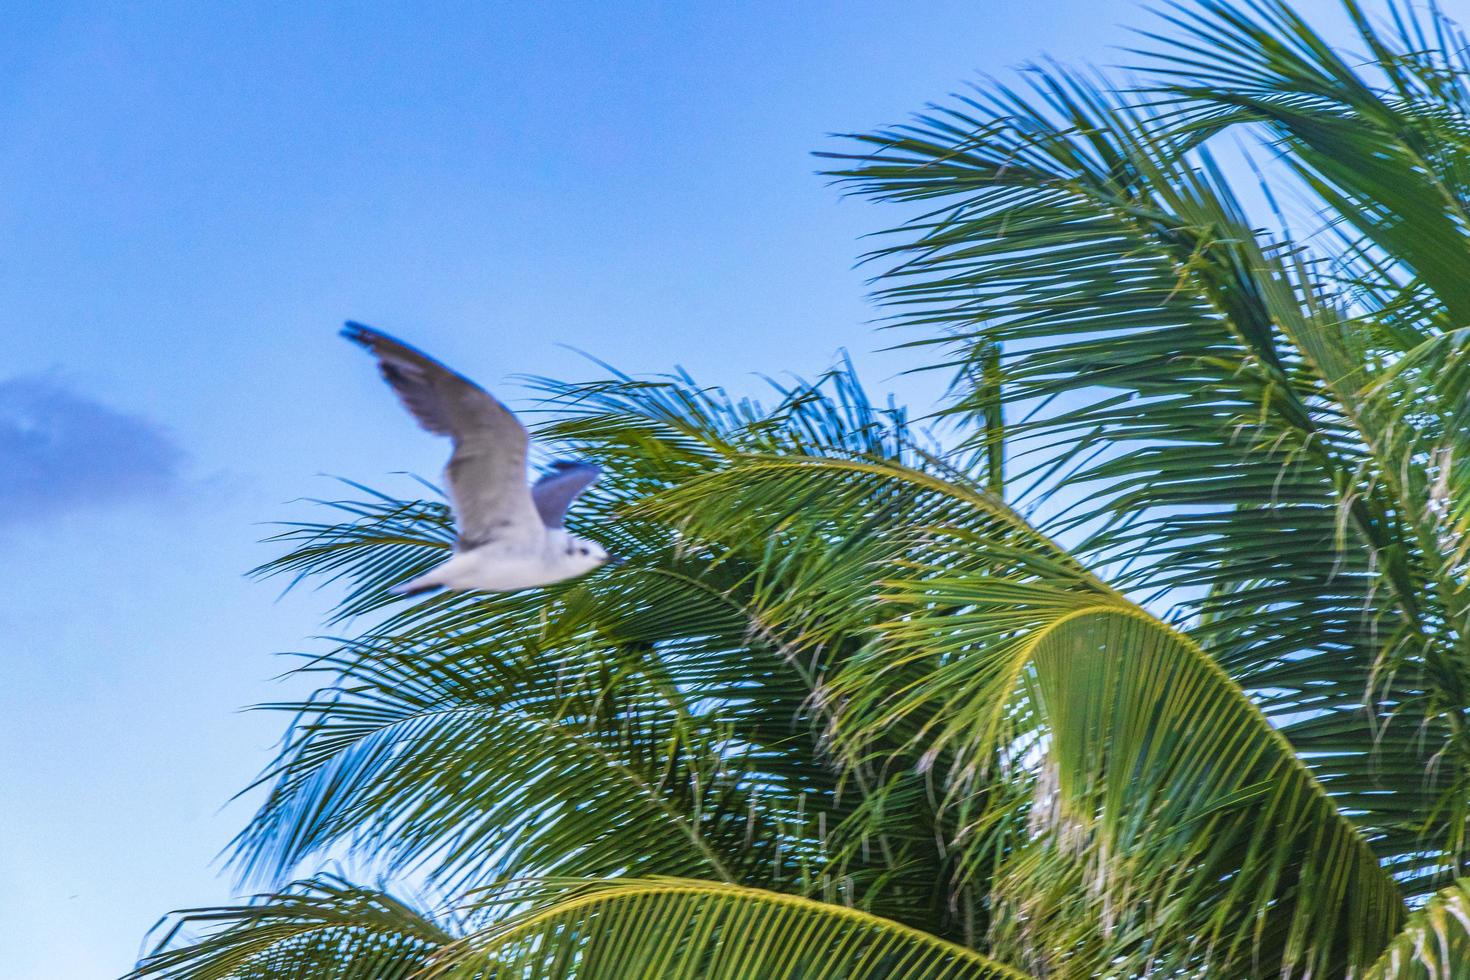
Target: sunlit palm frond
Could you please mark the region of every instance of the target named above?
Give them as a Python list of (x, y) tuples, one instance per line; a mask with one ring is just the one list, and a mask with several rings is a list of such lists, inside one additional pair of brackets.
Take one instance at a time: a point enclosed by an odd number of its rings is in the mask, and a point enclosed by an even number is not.
[[(855, 909), (746, 887), (670, 879), (561, 883), (560, 893), (542, 894), (531, 910), (497, 923), (444, 950), (424, 976), (446, 980), (505, 975), (541, 980), (646, 977), (745, 980), (749, 978), (831, 980), (941, 980), (1021, 978), (1021, 974), (966, 948)], [(500, 901), (525, 902), (524, 893), (513, 893)]]
[(190, 910), (128, 980), (454, 980), (486, 980), (506, 976), (535, 980), (647, 977), (747, 980), (752, 977), (863, 980), (1023, 980), (1023, 975), (974, 951), (856, 909), (753, 888), (681, 879), (549, 880), (522, 882), (479, 899), (456, 917), (478, 928), (450, 932), (388, 895), (320, 877), (242, 906)]
[[(1026, 641), (1024, 678), (1047, 734), (1046, 773), (1032, 816), (1034, 826), (1051, 832), (1020, 852), (1017, 867), (1004, 871), (998, 892), (1017, 909), (1012, 937), (1066, 975), (1082, 977), (1125, 964), (1125, 974), (1192, 969), (1238, 975), (1339, 974), (1363, 967), (1385, 943), (1402, 913), (1397, 887), (1364, 840), (1278, 735), (1215, 664), (1188, 639), (1135, 610), (1102, 608), (1074, 612)], [(1051, 882), (1071, 882), (1060, 892)]]
[(1366, 980), (1460, 980), (1470, 972), (1470, 905), (1470, 879), (1462, 879), (1434, 894), (1424, 907), (1416, 911), (1365, 976)]

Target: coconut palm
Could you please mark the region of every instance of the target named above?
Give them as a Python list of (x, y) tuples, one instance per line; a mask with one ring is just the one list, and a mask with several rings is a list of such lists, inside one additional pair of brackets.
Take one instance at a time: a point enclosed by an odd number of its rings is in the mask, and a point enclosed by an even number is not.
[[(996, 83), (832, 155), (835, 178), (905, 215), (870, 257), (893, 325), (956, 379), (933, 432), (870, 397), (849, 367), (745, 401), (680, 376), (542, 385), (558, 411), (541, 435), (609, 472), (580, 518), (629, 564), (561, 587), (509, 596), (449, 595), (405, 605), (386, 591), (437, 562), (451, 541), (443, 504), (360, 489), (327, 520), (286, 528), (272, 572), (346, 583), (336, 622), (375, 624), (301, 667), (325, 678), (315, 696), (274, 707), (294, 718), (260, 810), (233, 847), (240, 874), (270, 889), (240, 907), (186, 911), (134, 977), (521, 977), (1458, 976), (1466, 956), (1470, 797), (1470, 542), (1470, 67), (1462, 38), (1439, 16), (1394, 7), (1384, 28), (1348, 0), (1360, 56), (1346, 56), (1275, 0), (1236, 7), (1211, 0), (1171, 11), (1126, 87), (1047, 67), (1013, 89)], [(1242, 202), (1213, 154), (1252, 141), (1271, 149), (1264, 180)], [(329, 876), (291, 878), (343, 856), (437, 907)]]

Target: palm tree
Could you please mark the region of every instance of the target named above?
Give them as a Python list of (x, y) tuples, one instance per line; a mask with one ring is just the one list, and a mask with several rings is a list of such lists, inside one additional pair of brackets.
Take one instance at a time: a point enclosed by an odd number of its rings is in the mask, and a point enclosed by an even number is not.
[[(307, 700), (273, 706), (294, 718), (261, 808), (232, 850), (242, 876), (271, 889), (241, 906), (186, 911), (133, 977), (569, 977), (1462, 976), (1470, 951), (1470, 592), (1470, 67), (1463, 38), (1441, 17), (1394, 6), (1387, 29), (1345, 0), (1363, 57), (1348, 59), (1277, 0), (1205, 2), (1174, 10), (1126, 87), (1047, 67), (1015, 89), (996, 84), (833, 155), (837, 180), (907, 215), (872, 256), (892, 322), (956, 375), (936, 436), (868, 395), (849, 367), (776, 389), (769, 407), (674, 377), (542, 385), (559, 410), (540, 435), (611, 473), (581, 517), (631, 563), (567, 586), (503, 597), (450, 595), (403, 606), (386, 589), (434, 564), (450, 541), (444, 505), (360, 489), (325, 521), (288, 527), (269, 571), (347, 583), (335, 620), (377, 623), (302, 667), (326, 680)], [(1242, 140), (1271, 148), (1261, 218), (1238, 199), (1212, 153)], [(289, 879), (344, 854), (389, 881), (449, 900), (444, 912), (330, 875)]]

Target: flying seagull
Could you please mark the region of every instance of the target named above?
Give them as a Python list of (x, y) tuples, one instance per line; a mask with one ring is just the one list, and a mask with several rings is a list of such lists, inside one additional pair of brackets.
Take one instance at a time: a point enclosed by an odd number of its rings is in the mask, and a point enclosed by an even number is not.
[(381, 374), (425, 431), (451, 437), (453, 448), (445, 473), (457, 531), (453, 557), (392, 590), (405, 596), (442, 589), (510, 592), (546, 585), (580, 576), (612, 561), (606, 549), (566, 532), (563, 519), (573, 501), (600, 477), (600, 467), (586, 462), (559, 460), (532, 486), (525, 481), (529, 437), (526, 429), (506, 406), (476, 384), (412, 347), (367, 326), (349, 321), (341, 334), (376, 356)]

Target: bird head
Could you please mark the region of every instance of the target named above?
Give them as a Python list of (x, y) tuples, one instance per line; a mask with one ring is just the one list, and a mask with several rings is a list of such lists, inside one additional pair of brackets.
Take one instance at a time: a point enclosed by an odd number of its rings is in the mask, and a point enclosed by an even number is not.
[(613, 556), (602, 546), (595, 542), (568, 535), (567, 540), (566, 560), (579, 568), (579, 574), (606, 565), (618, 566), (624, 563), (622, 559)]

